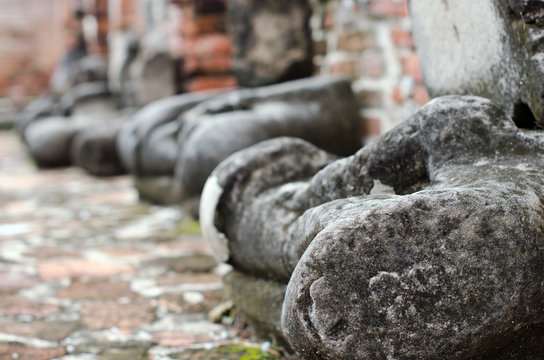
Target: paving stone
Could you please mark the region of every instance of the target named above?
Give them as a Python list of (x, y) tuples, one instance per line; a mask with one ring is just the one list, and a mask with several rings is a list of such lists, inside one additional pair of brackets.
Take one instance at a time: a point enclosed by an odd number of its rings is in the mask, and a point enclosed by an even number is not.
[(137, 294), (131, 291), (129, 283), (125, 281), (118, 281), (110, 282), (98, 280), (90, 281), (86, 281), (77, 280), (72, 283), (70, 287), (59, 292), (58, 295), (59, 298), (68, 298), (73, 300), (90, 299), (96, 300), (115, 299), (123, 297), (133, 298), (137, 296)]
[(160, 286), (167, 285), (173, 285), (181, 283), (212, 283), (221, 282), (221, 276), (217, 274), (209, 273), (170, 273), (162, 277), (156, 278), (156, 284)]
[(43, 321), (35, 322), (21, 322), (7, 321), (5, 322), (0, 322), (0, 332), (13, 334), (30, 338), (34, 338), (51, 341), (59, 341), (67, 337), (71, 333), (81, 326), (81, 324), (77, 322), (47, 322)]
[(0, 271), (0, 294), (14, 292), (18, 290), (31, 287), (37, 283), (37, 279), (22, 273), (18, 273), (10, 271)]
[(201, 253), (197, 253), (189, 256), (174, 257), (170, 257), (157, 259), (152, 260), (147, 263), (150, 265), (159, 266), (163, 266), (169, 270), (179, 272), (186, 272), (190, 271), (195, 272), (205, 272), (209, 271), (214, 268), (217, 264), (216, 260), (212, 256), (205, 254)]
[(192, 303), (188, 301), (184, 294), (168, 294), (160, 297), (159, 304), (165, 307), (171, 312), (179, 314), (188, 313), (206, 313), (223, 301), (223, 290), (218, 290), (214, 291), (204, 291), (200, 293), (204, 296), (204, 302)]
[[(209, 322), (207, 313), (224, 300), (220, 275), (208, 245), (199, 234), (197, 223), (181, 219), (181, 209), (157, 207), (138, 202), (130, 177), (94, 178), (79, 169), (71, 168), (39, 171), (28, 160), (15, 133), (0, 132), (0, 249), (0, 359), (73, 360), (161, 359), (178, 352), (177, 358), (214, 359), (213, 355), (208, 356), (206, 347), (218, 346), (250, 335), (235, 328)], [(178, 346), (199, 350), (180, 353)], [(239, 359), (234, 354), (223, 359)], [(251, 346), (260, 347), (258, 341)]]
[(178, 347), (191, 345), (197, 343), (210, 342), (214, 340), (209, 336), (205, 334), (191, 334), (180, 332), (161, 332), (153, 334), (153, 341), (161, 346), (168, 347)]
[(201, 236), (191, 236), (183, 235), (183, 241), (176, 241), (161, 243), (156, 246), (161, 249), (178, 250), (185, 250), (192, 253), (199, 252), (210, 253), (210, 249), (208, 243), (203, 240)]
[(26, 256), (38, 259), (47, 259), (63, 257), (76, 257), (79, 255), (74, 251), (70, 251), (62, 248), (56, 247), (39, 247), (30, 252), (24, 254)]
[(102, 352), (97, 356), (97, 360), (128, 360), (126, 359), (135, 360), (141, 360), (148, 359), (147, 354), (147, 349), (144, 347), (138, 347), (134, 348), (124, 348), (118, 349), (120, 348), (107, 349)]
[(91, 276), (95, 277), (108, 276), (126, 273), (132, 273), (135, 271), (132, 267), (125, 265), (119, 265), (108, 263), (78, 259), (64, 259), (66, 260), (45, 262), (38, 265), (38, 272), (41, 279), (46, 280), (50, 280), (68, 277), (85, 276)]
[(50, 348), (40, 349), (34, 348), (26, 345), (15, 343), (7, 343), (3, 342), (5, 343), (0, 343), (0, 360), (48, 360), (62, 356), (66, 354), (66, 350), (61, 347)]
[(24, 315), (31, 316), (38, 319), (50, 314), (58, 313), (61, 309), (56, 305), (47, 304), (30, 301), (22, 297), (11, 295), (0, 296), (0, 316), (7, 316)]
[(94, 302), (83, 306), (81, 310), (82, 319), (86, 326), (91, 329), (105, 329), (115, 327), (122, 329), (128, 329), (139, 326), (151, 324), (155, 318), (154, 309), (149, 303), (142, 302), (125, 304), (109, 302)]
[(146, 251), (138, 249), (130, 248), (110, 248), (108, 249), (101, 249), (101, 251), (105, 253), (110, 257), (123, 259), (124, 258), (137, 256), (141, 255), (146, 254)]
[(150, 348), (152, 345), (152, 337), (149, 333), (141, 331), (134, 332), (120, 329), (116, 327), (104, 330), (88, 330), (90, 329), (79, 330), (73, 333), (69, 337), (62, 341), (62, 345), (70, 352), (74, 354), (93, 354), (92, 360), (95, 360), (95, 355), (100, 353), (107, 349), (136, 348)]
[(3, 215), (6, 216), (16, 217), (27, 213), (34, 210), (36, 205), (33, 201), (22, 200), (24, 201), (12, 201), (8, 202), (3, 205)]

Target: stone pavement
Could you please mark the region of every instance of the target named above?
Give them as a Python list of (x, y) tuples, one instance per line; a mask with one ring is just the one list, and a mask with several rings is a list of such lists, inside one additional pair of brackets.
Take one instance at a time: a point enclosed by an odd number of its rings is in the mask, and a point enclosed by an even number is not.
[(88, 176), (81, 169), (37, 170), (27, 156), (15, 133), (3, 130), (0, 134), (0, 360), (15, 359), (41, 360), (52, 359), (72, 360), (163, 359), (285, 359), (281, 349), (254, 339), (229, 308), (223, 297), (221, 276), (227, 266), (217, 265), (199, 234), (198, 224), (185, 218), (180, 208), (151, 206), (139, 202), (129, 176), (101, 179)]

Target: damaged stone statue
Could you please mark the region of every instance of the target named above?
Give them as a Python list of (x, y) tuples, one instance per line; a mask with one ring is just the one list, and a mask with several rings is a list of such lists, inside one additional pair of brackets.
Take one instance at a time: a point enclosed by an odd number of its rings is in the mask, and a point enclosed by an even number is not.
[[(299, 137), (340, 156), (352, 155), (361, 145), (357, 102), (346, 79), (335, 77), (316, 77), (263, 87), (237, 90), (218, 95), (217, 91), (213, 92), (185, 94), (156, 101), (141, 109), (118, 135), (118, 147), (123, 163), (137, 178), (136, 184), (140, 192), (166, 194), (170, 201), (185, 201), (199, 198), (206, 179), (215, 167), (230, 154), (261, 141), (280, 136), (292, 136)], [(158, 191), (148, 190), (155, 187)]]
[(220, 164), (206, 183), (201, 208), (201, 218), (204, 234), (224, 261), (230, 262), (236, 270), (249, 275), (288, 284), (282, 315), (283, 331), (295, 349), (305, 357), (318, 359), (437, 358), (464, 358), (507, 350), (517, 351), (544, 319), (542, 278), (544, 259), (544, 135), (521, 132), (501, 108), (486, 99), (478, 97), (446, 96), (433, 101), (375, 143), (365, 147), (353, 156), (333, 161), (330, 155), (299, 139), (283, 138), (261, 143), (236, 154)]
[[(266, 141), (234, 154), (219, 164), (207, 181), (201, 198), (201, 230), (220, 260), (231, 264), (235, 270), (225, 279), (238, 306), (254, 323), (282, 335), (304, 359), (536, 359), (544, 357), (543, 343), (544, 297), (544, 133), (536, 129), (543, 126), (540, 72), (535, 36), (540, 30), (522, 22), (531, 14), (538, 26), (538, 13), (524, 6), (532, 1), (457, 1), (411, 0), (410, 5), (420, 55), (427, 84), (433, 95), (458, 94), (436, 98), (386, 135), (349, 157), (339, 159), (302, 140), (284, 137)], [(471, 34), (465, 14), (480, 15), (485, 31), (498, 31), (497, 37), (509, 41), (481, 44), (480, 34)], [(440, 52), (489, 51), (488, 56), (443, 62), (448, 57)], [(446, 50), (448, 36), (459, 37), (460, 43)], [(445, 31), (432, 30), (435, 22), (441, 22)], [(461, 95), (471, 93), (487, 97)]]

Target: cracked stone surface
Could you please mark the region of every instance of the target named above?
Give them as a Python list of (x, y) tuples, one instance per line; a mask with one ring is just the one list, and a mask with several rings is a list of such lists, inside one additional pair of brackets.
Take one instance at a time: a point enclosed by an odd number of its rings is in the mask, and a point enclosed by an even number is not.
[[(207, 313), (224, 301), (222, 279), (224, 266), (218, 266), (193, 223), (187, 221), (179, 207), (158, 207), (140, 203), (129, 177), (122, 176), (105, 179), (90, 178), (82, 169), (71, 168), (39, 171), (27, 157), (20, 141), (14, 133), (5, 131), (0, 134), (0, 359), (50, 360), (181, 359), (200, 359), (207, 358), (238, 359), (234, 352), (225, 352), (224, 347), (228, 345), (260, 349), (262, 343), (241, 327), (211, 322)], [(278, 360), (279, 355), (272, 351), (265, 355)]]

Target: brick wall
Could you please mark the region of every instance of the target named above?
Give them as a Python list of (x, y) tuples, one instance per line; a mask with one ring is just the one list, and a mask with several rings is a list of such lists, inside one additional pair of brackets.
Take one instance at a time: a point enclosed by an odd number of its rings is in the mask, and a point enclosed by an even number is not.
[(410, 32), (411, 27), (406, 0), (313, 0), (314, 14), (311, 20), (314, 42), (316, 72), (323, 74), (344, 74), (353, 81), (353, 87), (361, 105), (361, 116), (366, 130), (364, 136), (370, 138), (374, 137), (387, 131), (411, 114), (420, 106), (428, 102), (428, 95), (423, 83), (412, 36)]
[(57, 62), (64, 52), (67, 40), (63, 31), (64, 27), (64, 16), (67, 4), (66, 0), (0, 0), (0, 97), (8, 97), (20, 105), (27, 102), (30, 96), (38, 95), (47, 88), (48, 80)]
[[(366, 128), (366, 136), (371, 137), (384, 133), (429, 100), (424, 87), (411, 33), (406, 0), (311, 0), (314, 12), (311, 22), (314, 44), (316, 74), (344, 74), (352, 79), (355, 92), (361, 104), (361, 115)], [(73, 20), (72, 0), (0, 0), (0, 97), (26, 98), (44, 91), (51, 71), (73, 39), (73, 35), (81, 25)], [(227, 33), (225, 0), (170, 0), (168, 20), (163, 29), (169, 38), (172, 56), (180, 61), (179, 90), (192, 91), (214, 88), (233, 88), (237, 85), (231, 71), (231, 42)], [(94, 4), (98, 31), (95, 43), (90, 44), (91, 52), (107, 53), (107, 32), (130, 27), (142, 36), (145, 32), (142, 9), (138, 0), (95, 0)]]
[(172, 0), (172, 22), (173, 30), (171, 34), (172, 42), (172, 52), (175, 58), (181, 58), (182, 90), (189, 91), (195, 91), (216, 88), (236, 88), (236, 81), (231, 71), (231, 42), (227, 32), (225, 0)]

